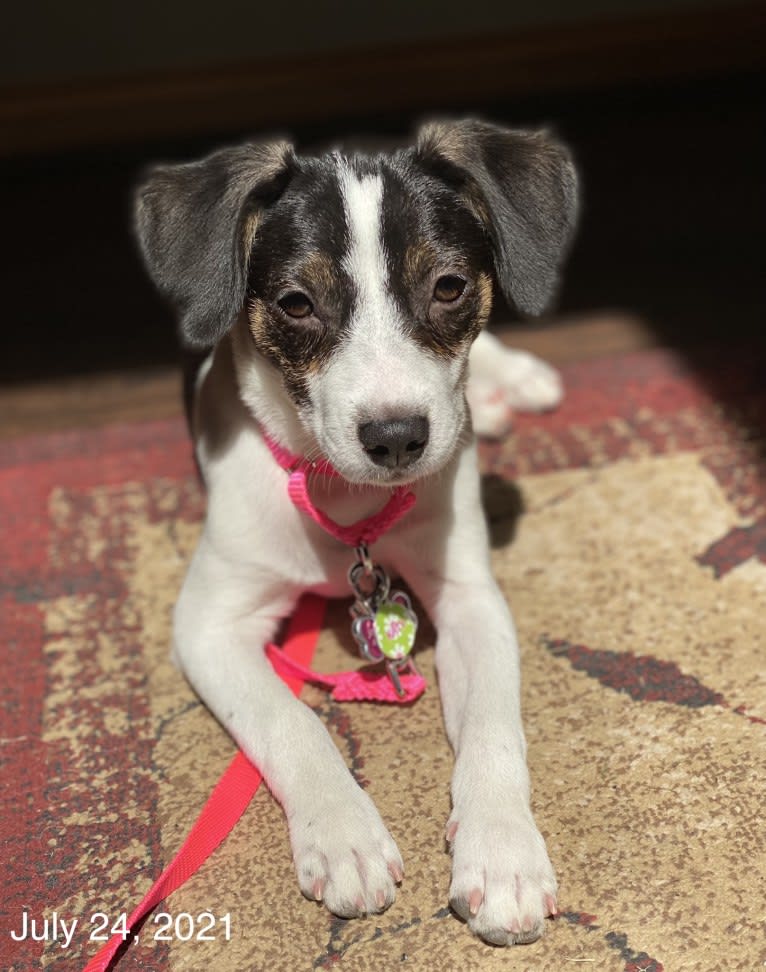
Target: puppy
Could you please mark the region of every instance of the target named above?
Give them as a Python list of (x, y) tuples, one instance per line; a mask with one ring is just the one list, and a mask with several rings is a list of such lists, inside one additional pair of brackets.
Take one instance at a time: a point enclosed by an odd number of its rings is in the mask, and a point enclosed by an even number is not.
[(192, 685), (265, 778), (286, 813), (299, 886), (344, 918), (382, 911), (391, 905), (405, 869), (397, 847), (369, 796), (355, 783), (321, 722), (278, 678), (262, 651), (304, 591), (345, 598), (352, 552), (294, 507), (286, 492), (286, 473), (275, 461), (264, 435), (300, 457), (327, 460), (341, 476), (311, 479), (312, 502), (339, 523), (355, 522), (380, 510), (394, 488), (407, 483), (418, 502), (372, 549), (374, 560), (408, 581), (438, 631), (436, 661), (446, 730), (455, 754), (451, 815), (445, 826), (452, 853), (451, 905), (481, 939), (501, 945), (534, 940), (556, 908), (556, 877), (532, 816), (519, 697), (519, 655), (512, 617), (490, 571), (487, 533), (480, 503), (477, 455), (466, 396), (474, 406), (473, 427), (484, 434), (502, 431), (508, 405), (537, 409), (556, 405), (561, 392), (556, 372), (531, 356), (507, 350), (484, 331), (496, 285), (522, 313), (539, 313), (551, 297), (576, 218), (576, 173), (566, 150), (545, 133), (506, 130), (480, 121), (426, 124), (413, 145), (387, 155), (298, 154), (284, 141), (247, 144), (219, 151), (195, 163), (151, 169), (136, 196), (136, 228), (149, 274), (178, 309), (181, 335), (188, 347), (215, 347), (198, 382), (194, 424), (197, 454), (208, 492), (207, 519), (174, 614), (174, 654)]

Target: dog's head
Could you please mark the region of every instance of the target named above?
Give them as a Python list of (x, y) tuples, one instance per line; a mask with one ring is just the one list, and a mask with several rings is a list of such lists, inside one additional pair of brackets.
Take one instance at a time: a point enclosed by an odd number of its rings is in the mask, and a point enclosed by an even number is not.
[(150, 274), (179, 310), (182, 339), (191, 347), (209, 347), (227, 332), (245, 307), (254, 351), (278, 373), (284, 393), (323, 454), (349, 481), (388, 484), (410, 481), (440, 469), (453, 452), (466, 420), (464, 389), (469, 347), (489, 315), (495, 283), (521, 313), (539, 313), (551, 298), (576, 216), (576, 175), (566, 149), (545, 133), (510, 131), (476, 120), (425, 125), (413, 146), (388, 155), (297, 155), (287, 142), (252, 144), (221, 150), (196, 163), (155, 167), (137, 193), (137, 231)]

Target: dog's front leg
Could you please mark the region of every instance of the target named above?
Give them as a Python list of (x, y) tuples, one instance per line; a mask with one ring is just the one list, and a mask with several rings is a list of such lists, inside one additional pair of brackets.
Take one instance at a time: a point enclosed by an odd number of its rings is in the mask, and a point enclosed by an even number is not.
[(308, 897), (323, 900), (331, 911), (345, 918), (383, 910), (395, 900), (395, 884), (404, 876), (401, 856), (370, 797), (357, 785), (319, 718), (299, 700), (275, 674), (263, 650), (299, 593), (291, 589), (280, 579), (253, 568), (232, 565), (219, 557), (203, 537), (187, 576), (175, 614), (175, 655), (193, 687), (258, 769), (283, 808), (288, 821), (295, 865), (301, 890)]
[(446, 828), (452, 852), (451, 904), (477, 935), (492, 943), (503, 945), (534, 940), (542, 933), (544, 917), (556, 912), (556, 879), (543, 841), (530, 810), (530, 789), (520, 708), (519, 650), (513, 622), (504, 598), (491, 575), (485, 525), (480, 508), (474, 451), (468, 448), (460, 464), (449, 510), (441, 521), (452, 521), (446, 540), (419, 530), (409, 551), (439, 551), (435, 565), (411, 554), (401, 569), (428, 610), (437, 628), (436, 661), (446, 729), (455, 754), (452, 788), (452, 812)]
[(456, 758), (452, 784), (452, 813), (446, 828), (453, 856), (450, 902), (480, 937), (498, 945), (533, 940), (541, 934), (543, 917), (555, 911), (556, 882), (545, 845), (531, 815), (525, 741), (520, 717), (518, 648), (512, 621), (502, 595), (489, 577), (482, 584), (446, 584), (434, 614), (438, 628), (437, 663), (445, 717)]

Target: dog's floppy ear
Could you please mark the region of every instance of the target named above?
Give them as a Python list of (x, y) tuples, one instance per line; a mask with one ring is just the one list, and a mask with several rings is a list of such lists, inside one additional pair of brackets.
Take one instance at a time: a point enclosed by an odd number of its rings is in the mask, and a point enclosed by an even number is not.
[(294, 157), (290, 144), (283, 141), (246, 144), (222, 149), (197, 162), (154, 166), (147, 172), (135, 195), (135, 226), (146, 265), (157, 287), (173, 302), (179, 314), (181, 338), (188, 347), (199, 348), (211, 346), (229, 329), (244, 303), (249, 252), (262, 210), (282, 192), (289, 178)]
[(459, 187), (471, 207), (485, 224), (492, 242), (498, 282), (505, 295), (521, 313), (538, 314), (543, 311), (555, 292), (559, 269), (575, 226), (577, 214), (577, 174), (567, 149), (546, 132), (508, 130), (482, 121), (468, 119), (460, 121), (427, 123), (418, 132), (416, 155), (421, 163)]

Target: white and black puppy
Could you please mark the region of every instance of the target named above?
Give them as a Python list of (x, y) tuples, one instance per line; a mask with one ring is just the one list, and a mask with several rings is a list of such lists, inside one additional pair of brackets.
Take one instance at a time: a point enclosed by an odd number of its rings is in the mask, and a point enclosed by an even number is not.
[(538, 313), (551, 296), (576, 217), (576, 173), (566, 150), (546, 133), (514, 131), (468, 120), (425, 125), (412, 146), (387, 155), (298, 154), (284, 141), (223, 149), (196, 163), (155, 167), (136, 195), (137, 230), (150, 275), (179, 311), (181, 333), (188, 346), (215, 346), (198, 385), (195, 415), (196, 450), (209, 494), (206, 523), (176, 608), (175, 655), (194, 688), (260, 771), (286, 812), (300, 888), (342, 917), (381, 911), (391, 905), (405, 869), (398, 850), (370, 797), (355, 783), (320, 720), (279, 680), (262, 650), (303, 592), (346, 597), (350, 551), (295, 508), (286, 494), (286, 477), (264, 441), (264, 431), (293, 454), (329, 461), (342, 476), (311, 481), (313, 502), (341, 524), (379, 511), (393, 487), (408, 483), (418, 499), (415, 507), (373, 546), (374, 559), (410, 583), (438, 631), (436, 659), (446, 729), (455, 753), (451, 815), (445, 826), (452, 850), (451, 904), (477, 934), (496, 945), (530, 941), (541, 935), (544, 917), (555, 913), (556, 879), (532, 813), (520, 711), (518, 646), (510, 611), (492, 576), (468, 397), (478, 432), (499, 431), (508, 407), (547, 408), (557, 403), (561, 390), (556, 372), (530, 355), (509, 351), (484, 332), (495, 284), (521, 312)]

